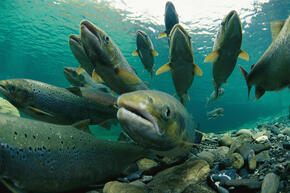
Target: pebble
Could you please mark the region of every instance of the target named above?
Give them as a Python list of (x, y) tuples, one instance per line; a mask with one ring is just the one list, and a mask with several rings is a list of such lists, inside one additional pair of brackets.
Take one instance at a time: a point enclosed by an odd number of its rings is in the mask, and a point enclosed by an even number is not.
[(156, 161), (146, 158), (144, 158), (137, 161), (137, 163), (138, 169), (143, 171), (147, 171), (153, 168), (158, 166), (158, 163)]
[(209, 165), (206, 161), (198, 159), (193, 158), (193, 159), (190, 158), (182, 164), (167, 169), (160, 172), (156, 175), (154, 177), (152, 181), (147, 184), (147, 187), (155, 191), (156, 192), (167, 192), (182, 193), (185, 189), (185, 188), (191, 184), (200, 184), (200, 183), (205, 181), (210, 171), (210, 169)]
[(229, 151), (229, 147), (225, 146), (222, 146), (218, 147), (218, 148), (211, 151), (214, 155), (215, 156), (215, 160), (221, 160), (227, 157)]
[(257, 154), (256, 157), (256, 161), (259, 162), (265, 162), (266, 160), (270, 159), (270, 156), (268, 151), (266, 150), (264, 151), (263, 151)]
[(282, 133), (285, 135), (290, 136), (290, 127), (288, 127), (284, 129), (283, 128)]
[(262, 184), (261, 193), (276, 193), (278, 189), (279, 185), (280, 178), (274, 173), (268, 173), (265, 177)]
[(235, 134), (239, 136), (242, 135), (247, 135), (252, 136), (253, 135), (251, 131), (252, 130), (246, 129), (242, 129), (240, 130)]
[(219, 142), (222, 146), (226, 146), (230, 147), (234, 140), (229, 136), (228, 135), (224, 135), (223, 138), (222, 136)]
[(215, 155), (212, 153), (208, 151), (203, 151), (199, 153), (198, 152), (197, 156), (206, 161), (207, 161), (210, 166), (212, 166), (213, 162), (214, 164), (215, 159)]
[(233, 153), (231, 156), (232, 165), (235, 169), (239, 169), (243, 167), (244, 163), (244, 160), (242, 156), (238, 153)]
[(181, 193), (215, 193), (215, 191), (210, 188), (211, 187), (205, 186), (204, 186), (196, 184), (192, 184), (188, 186), (187, 186), (183, 192)]
[(268, 136), (264, 135), (262, 136), (261, 136), (255, 139), (256, 141), (256, 142), (260, 143), (264, 143), (268, 141), (269, 140)]
[(237, 137), (234, 141), (230, 147), (229, 154), (232, 154), (233, 153), (243, 145), (246, 143), (251, 143), (253, 140), (251, 136), (247, 135), (241, 135)]
[(225, 182), (226, 187), (227, 186), (240, 187), (245, 187), (251, 189), (260, 189), (260, 188), (262, 184), (263, 183), (256, 179), (233, 179), (235, 180), (230, 180)]
[(250, 170), (254, 170), (256, 167), (257, 166), (256, 157), (254, 150), (250, 150), (248, 157), (248, 165)]
[(125, 183), (123, 183), (115, 181), (111, 181), (111, 182), (106, 183), (103, 190), (103, 193), (148, 193), (146, 186), (137, 185)]

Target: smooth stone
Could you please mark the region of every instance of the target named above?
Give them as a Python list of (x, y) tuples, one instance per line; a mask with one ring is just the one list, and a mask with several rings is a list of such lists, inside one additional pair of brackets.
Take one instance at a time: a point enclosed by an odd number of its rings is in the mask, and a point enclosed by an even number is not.
[(284, 138), (284, 135), (282, 134), (278, 134), (277, 137), (280, 138)]
[(270, 156), (268, 151), (266, 150), (264, 151), (263, 151), (257, 154), (256, 157), (256, 161), (259, 162), (265, 162), (266, 160), (270, 159)]
[(285, 135), (290, 136), (290, 127), (288, 127), (284, 129), (283, 128), (282, 133)]
[(271, 148), (271, 145), (268, 143), (264, 143), (266, 144), (251, 144), (251, 148), (256, 152), (254, 153), (258, 153), (262, 151), (267, 150)]
[(283, 144), (283, 148), (289, 150), (290, 148), (290, 142), (284, 142)]
[(278, 176), (274, 173), (268, 173), (265, 177), (262, 184), (261, 193), (276, 193), (278, 189), (279, 185), (280, 177)]
[(269, 127), (270, 131), (276, 135), (277, 135), (281, 133), (279, 129), (275, 126), (274, 125)]
[(250, 170), (254, 170), (256, 167), (257, 166), (256, 157), (254, 150), (250, 150), (248, 157), (248, 165)]
[(123, 183), (115, 181), (111, 181), (111, 182), (106, 183), (103, 190), (103, 193), (148, 193), (146, 186), (137, 185), (125, 183)]
[(225, 146), (222, 146), (218, 147), (218, 148), (211, 151), (215, 156), (215, 160), (221, 160), (227, 157), (229, 151), (229, 147)]
[(147, 184), (147, 187), (154, 191), (155, 192), (169, 192), (180, 193), (184, 191), (186, 187), (190, 185), (191, 184), (200, 184), (200, 183), (205, 181), (210, 171), (210, 169), (209, 165), (206, 161), (194, 158), (190, 158), (182, 164), (167, 169), (160, 172), (156, 175), (154, 176), (152, 181)]
[(214, 164), (215, 158), (214, 154), (208, 151), (203, 151), (199, 153), (198, 152), (197, 156), (202, 159), (208, 162), (209, 165), (212, 166), (213, 162)]
[(268, 136), (264, 135), (262, 136), (261, 136), (255, 139), (256, 142), (260, 143), (264, 143), (268, 141), (269, 140)]
[(153, 168), (158, 166), (158, 163), (153, 160), (146, 158), (144, 158), (137, 161), (137, 163), (138, 169), (143, 171), (147, 171)]
[(266, 130), (262, 130), (264, 131), (260, 131), (254, 134), (253, 137), (255, 139), (256, 139), (262, 136), (267, 136), (269, 138), (271, 136), (271, 132)]
[(235, 179), (233, 180), (229, 180), (225, 182), (225, 185), (228, 186), (241, 187), (245, 187), (251, 189), (260, 189), (260, 188), (262, 184), (263, 183), (256, 179)]
[(223, 135), (225, 136), (221, 137), (220, 142), (219, 140), (220, 145), (225, 146), (226, 146), (230, 147), (234, 140), (233, 138), (227, 135)]
[(232, 165), (235, 169), (239, 169), (243, 167), (244, 163), (244, 160), (242, 156), (238, 153), (234, 153), (231, 155), (231, 159)]
[(233, 153), (243, 145), (246, 143), (250, 143), (254, 140), (253, 139), (251, 136), (247, 135), (241, 135), (237, 137), (234, 141), (230, 147), (229, 154), (232, 154)]
[(215, 191), (209, 187), (208, 186), (204, 186), (196, 184), (192, 184), (188, 186), (187, 186), (183, 192), (181, 193), (215, 193)]
[(241, 135), (245, 135), (244, 134), (252, 136), (253, 135), (251, 131), (252, 130), (246, 129), (242, 129), (240, 130), (235, 134), (239, 136)]
[(251, 145), (250, 143), (247, 143), (243, 144), (239, 149), (238, 147), (237, 152), (241, 154), (245, 160), (247, 159), (249, 154), (251, 150), (253, 150)]
[(141, 180), (143, 183), (147, 183), (151, 181), (153, 178), (153, 176), (144, 176), (146, 175), (142, 176)]
[[(140, 180), (136, 180), (134, 181), (129, 183), (129, 184), (139, 186), (145, 186), (147, 185)], [(151, 177), (152, 177), (152, 176), (151, 175)]]

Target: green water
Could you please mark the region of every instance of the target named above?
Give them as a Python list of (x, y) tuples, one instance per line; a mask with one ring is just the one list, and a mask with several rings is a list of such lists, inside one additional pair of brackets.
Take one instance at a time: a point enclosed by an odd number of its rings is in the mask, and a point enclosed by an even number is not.
[[(63, 87), (69, 86), (63, 75), (63, 67), (70, 66), (79, 66), (71, 52), (68, 43), (68, 35), (73, 34), (79, 34), (79, 23), (84, 19), (90, 20), (107, 32), (119, 47), (126, 59), (136, 70), (143, 81), (149, 82), (150, 88), (164, 91), (171, 94), (175, 93), (170, 73), (164, 73), (152, 81), (148, 72), (142, 73), (143, 66), (138, 58), (130, 55), (136, 49), (135, 36), (136, 31), (140, 29), (146, 32), (151, 39), (159, 55), (156, 59), (155, 69), (168, 62), (168, 46), (167, 39), (157, 39), (158, 34), (165, 30), (163, 18), (166, 1), (132, 1), (128, 0), (120, 1), (76, 0), (0, 0), (0, 6), (0, 79), (21, 78), (33, 79)], [(225, 92), (224, 97), (217, 102), (205, 109), (205, 99), (213, 91), (211, 64), (203, 62), (204, 58), (212, 51), (213, 41), (219, 27), (221, 20), (230, 10), (235, 9), (238, 13), (242, 22), (243, 34), (242, 48), (251, 56), (249, 62), (239, 59), (237, 63), (242, 65), (249, 71), (251, 64), (255, 63), (271, 43), (270, 22), (276, 20), (286, 19), (290, 13), (290, 1), (284, 0), (269, 0), (257, 1), (253, 0), (235, 1), (214, 1), (210, 0), (196, 1), (173, 1), (179, 16), (180, 22), (191, 34), (195, 60), (205, 74), (201, 77), (196, 76), (192, 85), (189, 90), (190, 100), (187, 104), (187, 109), (200, 124), (200, 130), (207, 132), (213, 132), (230, 130), (242, 127), (248, 123), (255, 126), (255, 122), (264, 117), (275, 116), (282, 112), (287, 112), (290, 104), (290, 97), (288, 88), (278, 92), (268, 92), (258, 101), (254, 101), (252, 94), (249, 102), (247, 98), (247, 88), (244, 80), (237, 66), (228, 80), (228, 85), (224, 85)], [(224, 116), (214, 120), (208, 120), (205, 112), (216, 107), (224, 107)], [(118, 135), (121, 128), (117, 127), (109, 132), (99, 128), (95, 129), (96, 134), (108, 138)]]

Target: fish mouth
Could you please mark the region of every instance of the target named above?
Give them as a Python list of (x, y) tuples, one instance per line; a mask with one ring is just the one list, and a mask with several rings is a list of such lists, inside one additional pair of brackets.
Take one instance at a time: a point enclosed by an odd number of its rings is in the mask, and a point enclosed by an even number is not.
[(79, 45), (82, 45), (81, 41), (79, 36), (74, 34), (72, 34), (69, 36), (69, 40)]
[(99, 44), (101, 44), (101, 41), (102, 43), (99, 33), (98, 35), (98, 31), (94, 25), (88, 21), (84, 20), (86, 21), (82, 21), (80, 25), (81, 25), (81, 32), (82, 32), (86, 31), (87, 32), (96, 38)]
[(168, 1), (167, 2), (165, 8), (168, 12), (169, 9), (175, 11), (175, 8), (172, 2)]
[(170, 33), (169, 37), (170, 41), (170, 45), (176, 45), (171, 47), (170, 49), (174, 49), (174, 47), (178, 47), (184, 49), (182, 50), (189, 49), (190, 49), (190, 46), (188, 45), (191, 45), (190, 39), (191, 39), (189, 35), (185, 29), (179, 24), (175, 24)]
[(147, 37), (146, 33), (144, 31), (140, 30), (139, 30), (135, 33), (138, 35), (142, 36), (143, 37)]
[[(143, 132), (152, 132), (161, 136), (165, 133), (160, 131), (160, 129), (157, 122), (150, 112), (143, 108), (138, 106), (131, 103), (130, 102), (126, 103), (119, 99), (121, 98), (120, 96), (117, 100), (117, 105), (119, 109), (117, 113), (117, 117), (119, 120), (123, 120), (123, 122), (127, 122), (129, 124), (134, 124), (138, 125), (142, 127)], [(141, 128), (130, 128), (133, 130), (138, 130)]]
[(236, 11), (234, 10), (232, 10), (225, 18), (222, 23), (222, 24), (226, 26), (231, 25), (229, 24), (233, 22), (233, 20), (238, 19), (238, 16)]

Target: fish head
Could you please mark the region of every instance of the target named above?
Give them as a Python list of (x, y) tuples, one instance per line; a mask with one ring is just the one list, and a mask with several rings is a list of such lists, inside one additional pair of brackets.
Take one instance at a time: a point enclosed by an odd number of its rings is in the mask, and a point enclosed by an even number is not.
[(117, 102), (118, 109), (117, 117), (126, 133), (137, 143), (146, 147), (157, 150), (164, 151), (168, 150), (174, 147), (182, 141), (184, 136), (186, 124), (184, 113), (185, 110), (182, 104), (172, 96), (162, 92), (153, 90), (141, 90), (124, 94), (118, 97)]
[(74, 55), (78, 55), (80, 51), (81, 52), (84, 53), (84, 48), (83, 48), (81, 40), (79, 35), (71, 34), (69, 37), (69, 43), (71, 50)]
[(192, 52), (192, 48), (191, 39), (188, 33), (180, 24), (176, 24), (172, 29), (169, 35), (170, 46), (171, 56), (173, 55), (173, 52), (177, 53), (181, 53), (190, 51), (191, 54)]
[(225, 38), (224, 39), (224, 41), (230, 41), (236, 39), (240, 40), (242, 39), (242, 35), (241, 22), (239, 17), (236, 11), (234, 10), (233, 10), (227, 14), (223, 19), (221, 23), (221, 37)]
[(81, 40), (85, 50), (88, 56), (91, 60), (94, 65), (96, 65), (96, 61), (98, 61), (98, 64), (108, 64), (107, 60), (110, 60), (114, 58), (113, 56), (117, 53), (116, 48), (113, 41), (108, 35), (108, 34), (98, 27), (90, 22), (85, 20), (81, 22), (81, 31), (80, 29), (81, 36)]
[(148, 36), (144, 31), (140, 30), (139, 29), (136, 33), (136, 38), (137, 44), (141, 44), (143, 43), (147, 44), (147, 45), (152, 47), (152, 44)]
[(28, 82), (18, 79), (10, 79), (8, 80), (4, 80), (0, 81), (0, 93), (10, 102), (15, 106), (19, 108), (19, 107), (23, 107), (27, 104), (32, 93), (32, 90), (28, 83)]
[(74, 84), (78, 84), (84, 81), (84, 77), (83, 75), (78, 73), (77, 70), (77, 68), (71, 67), (64, 67), (64, 74), (66, 78), (70, 83)]

